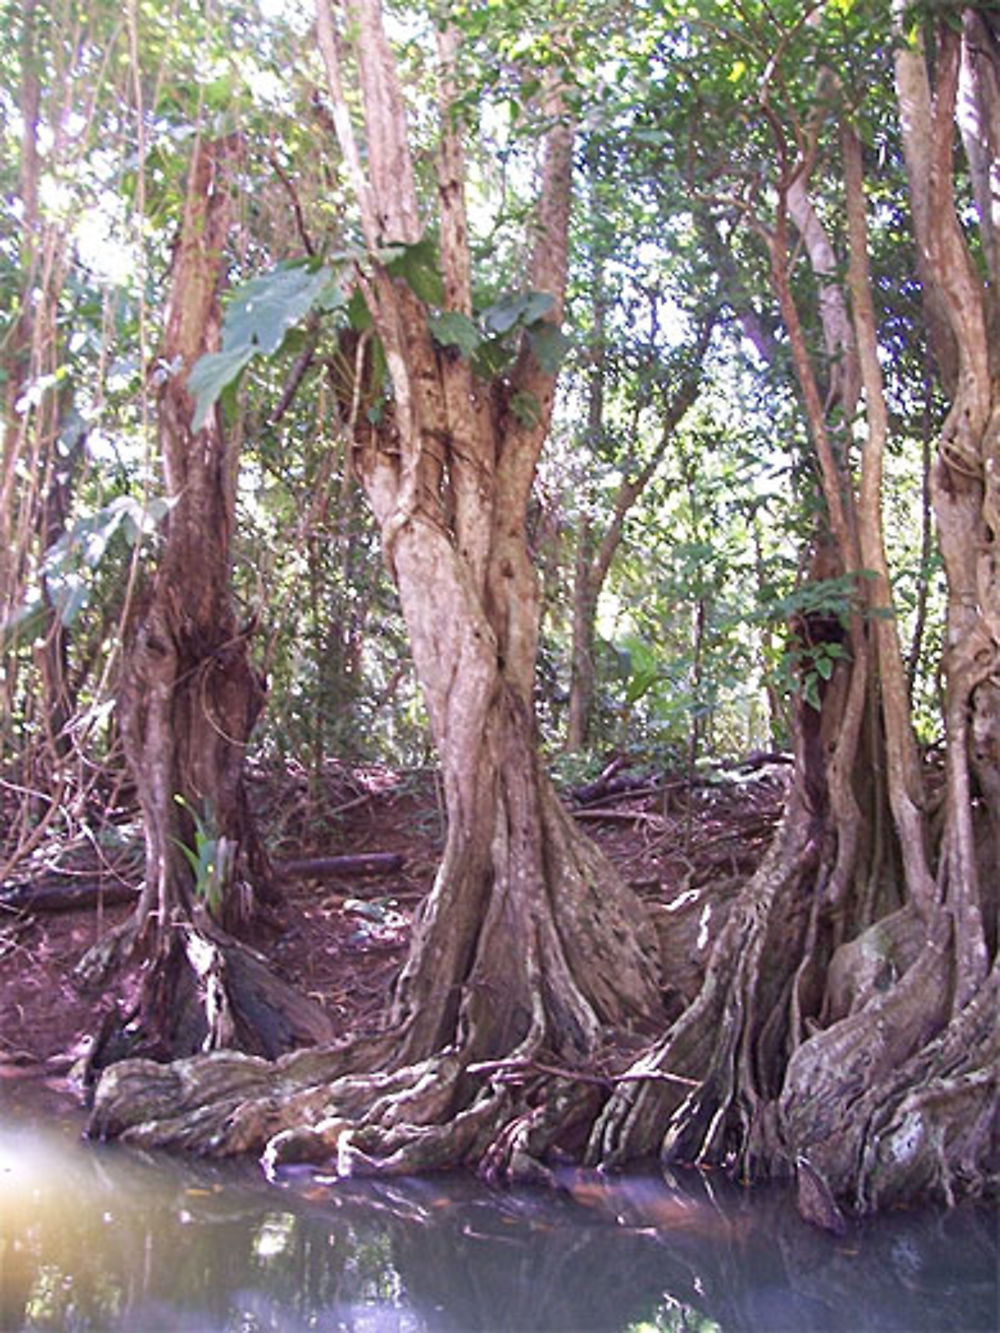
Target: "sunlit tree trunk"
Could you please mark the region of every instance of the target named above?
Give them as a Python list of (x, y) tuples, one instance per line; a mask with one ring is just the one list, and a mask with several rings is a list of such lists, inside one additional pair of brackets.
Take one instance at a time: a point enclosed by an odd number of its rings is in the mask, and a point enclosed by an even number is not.
[[(37, 685), (20, 689), (31, 738), (16, 758), (21, 784), (40, 793), (48, 788), (70, 747), (67, 728), (73, 708), (66, 661), (69, 632), (52, 602), (46, 577), (37, 573), (46, 553), (63, 534), (83, 438), (80, 430), (75, 442), (63, 438), (64, 413), (72, 398), (67, 384), (57, 384), (63, 343), (59, 304), (67, 266), (67, 236), (64, 222), (44, 218), (39, 205), (40, 182), (47, 163), (39, 143), (49, 141), (49, 170), (58, 162), (62, 127), (46, 123), (39, 68), (42, 63), (38, 8), (29, 2), (19, 16), (20, 120), (19, 192), (22, 209), (18, 231), (19, 286), (16, 315), (4, 341), (2, 436), (0, 440), (0, 624), (6, 623), (29, 598), (29, 588), (37, 578), (46, 615), (33, 652)], [(5, 683), (9, 708), (26, 663), (9, 653)], [(44, 826), (54, 804), (45, 800), (33, 815)]]
[[(526, 539), (526, 510), (552, 409), (555, 377), (536, 360), (525, 338), (509, 371), (491, 383), (477, 378), (468, 359), (434, 344), (427, 307), (402, 277), (390, 275), (380, 258), (386, 244), (411, 246), (423, 238), (402, 97), (377, 0), (347, 4), (345, 29), (338, 32), (328, 0), (319, 0), (317, 27), (343, 159), (359, 208), (367, 256), (356, 275), (383, 350), (391, 388), (377, 425), (363, 412), (353, 411), (354, 463), (381, 532), (384, 559), (398, 590), (442, 771), (448, 827), (442, 861), (417, 920), (385, 1033), (343, 1049), (292, 1056), (280, 1067), (281, 1097), (271, 1096), (269, 1072), (240, 1058), (203, 1069), (212, 1086), (195, 1121), (165, 1115), (172, 1075), (135, 1060), (114, 1067), (101, 1083), (93, 1121), (95, 1131), (225, 1153), (267, 1146), (266, 1162), (334, 1157), (342, 1170), (394, 1172), (478, 1162), (484, 1170), (531, 1177), (548, 1142), (592, 1106), (571, 1072), (614, 1039), (656, 1020), (660, 1005), (657, 939), (638, 899), (564, 812), (537, 755), (533, 692), (541, 598)], [(566, 275), (573, 135), (554, 74), (547, 89), (538, 201), (531, 239), (530, 287), (553, 298), (549, 319), (560, 321)], [(444, 309), (472, 316), (463, 150), (454, 111), (455, 33), (438, 33), (442, 119), (437, 196)], [(341, 68), (350, 40), (359, 83), (364, 155), (356, 138)], [(552, 1095), (536, 1101), (520, 1072), (537, 1063), (567, 1072)]]
[[(934, 86), (920, 46), (905, 45), (896, 54), (897, 84), (917, 246), (923, 262), (926, 303), (945, 315), (939, 342), (954, 350), (956, 374), (944, 384), (951, 399), (931, 473), (931, 493), (948, 584), (948, 611), (944, 664), (946, 687), (947, 817), (938, 882), (953, 920), (958, 971), (955, 1001), (960, 1007), (981, 985), (989, 966), (981, 864), (974, 799), (977, 782), (992, 830), (994, 851), (987, 879), (995, 878), (1000, 839), (1000, 567), (996, 553), (1000, 523), (1000, 261), (998, 255), (997, 154), (1000, 149), (1000, 43), (992, 20), (970, 8), (964, 13), (962, 34), (944, 23), (938, 26)], [(957, 98), (961, 98), (959, 121), (967, 143), (987, 270), (983, 282), (960, 227), (954, 194), (954, 121)], [(990, 945), (996, 950), (996, 898), (994, 891)], [(935, 345), (939, 366), (950, 364), (940, 346)]]
[[(357, 466), (382, 532), (385, 555), (396, 581), (443, 771), (448, 827), (443, 860), (399, 984), (394, 1014), (405, 1030), (402, 1058), (418, 1060), (458, 1039), (473, 1058), (552, 1050), (567, 1060), (593, 1053), (605, 1029), (638, 1021), (656, 1011), (656, 970), (648, 927), (638, 904), (563, 812), (537, 758), (532, 699), (540, 606), (538, 587), (526, 540), (524, 515), (551, 412), (555, 377), (540, 367), (525, 344), (506, 383), (483, 384), (464, 358), (443, 355), (430, 338), (426, 309), (406, 284), (377, 268), (369, 295), (393, 382), (391, 432), (372, 432), (357, 451)], [(360, 32), (358, 51), (369, 177), (355, 181), (370, 244), (380, 235), (412, 244), (421, 237), (402, 104), (377, 5), (368, 1), (350, 9)], [(544, 141), (531, 284), (554, 298), (553, 321), (560, 320), (566, 273), (572, 130), (555, 89), (547, 108), (555, 123)], [(438, 171), (442, 264), (447, 309), (472, 315), (462, 146), (451, 114), (452, 33), (441, 35), (443, 133)], [(323, 42), (335, 98), (340, 98), (333, 34)], [(340, 145), (349, 161), (355, 149), (342, 132)]]

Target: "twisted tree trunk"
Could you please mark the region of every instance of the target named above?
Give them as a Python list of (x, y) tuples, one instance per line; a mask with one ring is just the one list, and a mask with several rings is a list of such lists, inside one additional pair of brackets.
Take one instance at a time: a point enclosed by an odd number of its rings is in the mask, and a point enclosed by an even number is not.
[[(947, 1200), (988, 1187), (998, 1154), (997, 940), (984, 932), (970, 763), (992, 821), (997, 760), (992, 719), (997, 657), (991, 487), (997, 438), (996, 369), (986, 352), (989, 292), (975, 276), (954, 214), (951, 153), (959, 37), (940, 25), (935, 97), (931, 99), (921, 56), (903, 47), (897, 57), (910, 171), (927, 194), (914, 209), (927, 275), (936, 274), (935, 312), (947, 314), (960, 370), (932, 485), (949, 584), (947, 817), (943, 843), (934, 849), (925, 815), (927, 801), (909, 720), (906, 679), (891, 601), (880, 514), (882, 459), (887, 431), (867, 259), (860, 144), (848, 125), (843, 132), (852, 322), (807, 190), (809, 154), (794, 163), (786, 202), (819, 281), (820, 309), (828, 350), (839, 350), (840, 373), (821, 400), (790, 289), (782, 210), (769, 238), (775, 287), (788, 332), (826, 501), (834, 575), (862, 571), (847, 640), (851, 656), (838, 667), (818, 711), (800, 707), (792, 798), (771, 852), (729, 913), (698, 997), (607, 1104), (591, 1137), (590, 1158), (620, 1160), (644, 1152), (706, 1162), (736, 1161), (745, 1175), (796, 1173), (802, 1213), (832, 1230), (844, 1227), (841, 1203), (861, 1210), (932, 1191)], [(857, 494), (846, 466), (847, 449), (834, 447), (828, 417), (832, 406), (852, 416), (861, 377), (867, 430)], [(676, 1083), (642, 1082), (643, 1074), (669, 1074)]]
[[(343, 1170), (400, 1172), (475, 1160), (491, 1170), (527, 1175), (536, 1170), (535, 1152), (579, 1121), (580, 1105), (572, 1079), (546, 1094), (503, 1077), (542, 1056), (570, 1073), (618, 1035), (647, 1025), (660, 1010), (656, 938), (638, 900), (563, 812), (538, 760), (532, 700), (540, 597), (526, 539), (525, 516), (535, 470), (551, 414), (555, 377), (537, 361), (526, 338), (509, 373), (490, 384), (476, 377), (468, 360), (434, 344), (425, 303), (377, 258), (384, 240), (413, 246), (421, 237), (402, 100), (376, 0), (351, 5), (366, 135), (368, 174), (363, 173), (341, 81), (341, 43), (326, 0), (319, 0), (319, 31), (342, 150), (360, 207), (370, 264), (359, 280), (389, 367), (392, 393), (378, 425), (357, 428), (356, 468), (380, 527), (385, 558), (397, 585), (443, 771), (448, 830), (442, 863), (420, 918), (384, 1036), (342, 1050), (283, 1060), (270, 1076), (252, 1059), (189, 1063), (174, 1073), (133, 1061), (109, 1071), (99, 1089), (93, 1129), (148, 1143), (180, 1143), (216, 1153), (266, 1148), (267, 1161), (336, 1156)], [(550, 321), (561, 320), (567, 256), (572, 133), (555, 86), (544, 109), (552, 122), (544, 146), (531, 282), (551, 299)], [(453, 33), (440, 34), (443, 124), (438, 195), (445, 306), (472, 316), (462, 150), (452, 112)]]

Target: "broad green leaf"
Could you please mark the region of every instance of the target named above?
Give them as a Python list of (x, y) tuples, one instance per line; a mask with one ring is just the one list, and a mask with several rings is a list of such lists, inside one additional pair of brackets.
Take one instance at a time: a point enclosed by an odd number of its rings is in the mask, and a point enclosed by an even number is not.
[(327, 313), (344, 308), (348, 302), (348, 297), (344, 289), (344, 284), (339, 274), (334, 274), (327, 283), (320, 291), (313, 304), (314, 309)]
[(438, 315), (432, 315), (428, 321), (428, 326), (433, 337), (443, 347), (457, 347), (463, 356), (470, 357), (482, 343), (482, 337), (469, 317), (457, 311), (446, 311)]
[(373, 320), (363, 295), (359, 288), (355, 288), (347, 304), (347, 315), (350, 326), (355, 332), (362, 333), (371, 328), (373, 324)]
[(518, 323), (522, 307), (521, 298), (516, 295), (509, 295), (503, 297), (497, 302), (482, 313), (483, 322), (490, 331), (499, 335), (509, 332)]
[(519, 325), (523, 327), (532, 324), (541, 319), (549, 312), (554, 304), (554, 298), (548, 293), (530, 291), (522, 293), (507, 293), (483, 312), (482, 319), (487, 329), (496, 334), (503, 335)]
[(192, 430), (196, 432), (202, 429), (208, 419), (210, 411), (224, 390), (240, 376), (248, 363), (259, 349), (252, 344), (245, 344), (216, 353), (210, 353), (203, 356), (195, 363), (188, 378), (188, 386), (195, 398), (195, 409), (192, 421)]
[(651, 690), (662, 674), (661, 655), (648, 642), (636, 635), (629, 635), (616, 649), (619, 665), (619, 671), (625, 682), (625, 702), (631, 706)]
[(533, 355), (544, 372), (556, 375), (570, 345), (570, 340), (556, 325), (539, 321), (527, 330)]
[(252, 347), (268, 356), (278, 350), (289, 328), (303, 320), (316, 303), (328, 298), (336, 276), (328, 267), (293, 266), (279, 268), (249, 280), (234, 291), (227, 305), (223, 341), (223, 351)]
[(66, 583), (54, 600), (58, 611), (61, 625), (66, 628), (72, 625), (82, 610), (86, 607), (89, 602), (91, 590), (87, 583), (81, 578), (77, 578)]
[(472, 362), (475, 373), (484, 380), (488, 380), (500, 373), (512, 362), (512, 352), (510, 343), (500, 336), (494, 336), (481, 342), (473, 355)]
[(445, 300), (444, 284), (435, 242), (427, 236), (412, 244), (393, 243), (382, 255), (388, 271), (392, 276), (402, 278), (419, 298), (429, 305), (440, 306)]
[(525, 294), (524, 299), (524, 310), (522, 316), (522, 321), (525, 326), (529, 326), (542, 319), (550, 312), (555, 304), (555, 299), (550, 293), (538, 291), (532, 291)]
[(154, 532), (177, 502), (177, 497), (155, 497), (144, 505), (132, 497), (122, 497), (128, 502), (124, 514), (124, 534), (130, 546), (136, 546), (144, 536)]

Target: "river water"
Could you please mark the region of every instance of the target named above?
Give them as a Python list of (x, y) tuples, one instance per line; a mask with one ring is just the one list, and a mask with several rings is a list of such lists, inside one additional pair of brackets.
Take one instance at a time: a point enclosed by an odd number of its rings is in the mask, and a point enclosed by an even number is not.
[(566, 1192), (491, 1191), (462, 1176), (388, 1182), (340, 1182), (306, 1170), (269, 1185), (252, 1163), (209, 1164), (82, 1142), (81, 1121), (38, 1084), (0, 1083), (0, 1330), (102, 1330), (252, 1333), (343, 1329), (358, 1333), (495, 1330), (595, 1330), (678, 1333), (896, 1330), (907, 1333), (998, 1329), (998, 1213), (968, 1203), (953, 1211), (897, 1211), (857, 1225), (843, 1238), (828, 1237), (800, 1221), (784, 1190), (741, 1190), (720, 1177), (687, 1173), (606, 1180), (589, 1173), (567, 1173)]

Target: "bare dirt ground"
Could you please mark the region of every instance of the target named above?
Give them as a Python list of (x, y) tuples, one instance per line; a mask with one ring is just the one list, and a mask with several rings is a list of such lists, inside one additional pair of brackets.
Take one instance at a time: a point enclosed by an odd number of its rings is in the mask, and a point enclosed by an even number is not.
[[(432, 882), (442, 839), (442, 819), (434, 775), (335, 767), (318, 787), (295, 775), (253, 779), (253, 801), (277, 866), (293, 858), (394, 851), (404, 855), (402, 870), (386, 875), (280, 878), (281, 902), (253, 943), (279, 973), (323, 1005), (339, 1036), (376, 1024), (406, 950), (413, 914)], [(723, 902), (758, 863), (780, 814), (787, 771), (782, 764), (764, 764), (748, 770), (730, 770), (690, 787), (685, 780), (634, 769), (619, 772), (600, 790), (567, 798), (582, 824), (651, 907), (661, 929), (668, 1005), (688, 998), (700, 975), (694, 937), (708, 897)], [(128, 902), (109, 905), (96, 894), (85, 907), (56, 911), (5, 907), (0, 891), (0, 1079), (30, 1076), (62, 1082), (112, 1003), (126, 1003), (136, 976), (121, 978), (105, 993), (83, 993), (74, 982), (73, 970), (89, 948), (132, 910)], [(78, 878), (119, 883), (83, 848), (64, 853), (61, 860)]]

